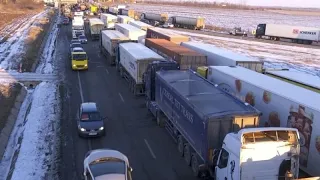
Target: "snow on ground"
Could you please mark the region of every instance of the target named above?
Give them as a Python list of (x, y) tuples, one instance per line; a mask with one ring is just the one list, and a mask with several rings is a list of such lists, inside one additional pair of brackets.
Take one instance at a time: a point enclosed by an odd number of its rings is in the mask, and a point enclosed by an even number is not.
[(238, 39), (221, 37), (212, 36), (179, 31), (171, 30), (181, 34), (190, 36), (192, 40), (215, 45), (215, 46), (231, 50), (232, 51), (250, 56), (256, 58), (265, 62), (265, 68), (286, 68), (295, 70), (318, 76), (320, 77), (320, 49), (314, 49), (301, 47), (281, 45), (258, 42)]
[[(41, 63), (38, 67), (36, 71), (38, 73), (42, 73), (46, 74), (53, 73), (53, 55), (55, 51), (55, 47), (56, 41), (58, 35), (59, 29), (57, 25), (57, 23), (55, 23), (52, 28), (51, 33), (48, 38), (45, 46), (40, 58), (40, 63)], [(61, 20), (60, 19), (60, 13), (56, 20), (57, 21)]]
[(130, 8), (132, 8), (140, 12), (164, 13), (168, 13), (170, 16), (177, 15), (191, 17), (196, 17), (200, 16), (206, 18), (206, 24), (218, 27), (227, 28), (241, 27), (244, 29), (248, 29), (250, 32), (254, 29), (256, 29), (256, 26), (261, 23), (269, 23), (282, 24), (312, 27), (320, 27), (320, 22), (318, 16), (309, 16), (303, 15), (299, 16), (295, 15), (287, 15), (274, 13), (266, 11), (256, 10), (241, 10), (219, 9), (215, 9), (192, 7), (186, 7), (166, 5), (157, 5), (135, 4), (130, 4)]
[[(0, 166), (0, 171), (6, 174), (10, 171), (12, 172), (11, 180), (19, 180), (23, 178), (28, 180), (47, 179), (45, 178), (48, 168), (48, 162), (52, 163), (52, 156), (54, 156), (55, 146), (53, 143), (57, 143), (58, 140), (56, 135), (59, 127), (58, 121), (60, 114), (59, 103), (59, 94), (57, 84), (48, 82), (42, 82), (32, 91), (29, 90), (28, 94), (20, 110), (13, 133), (11, 134), (8, 146)], [(15, 166), (10, 165), (11, 163)]]
[(35, 25), (36, 21), (34, 21), (38, 18), (46, 15), (47, 11), (44, 11), (34, 16), (29, 19), (25, 19), (22, 26), (21, 26), (16, 30), (15, 34), (0, 46), (0, 69), (11, 70), (11, 68), (13, 68), (17, 67), (21, 59), (20, 57), (23, 52), (24, 46), (24, 42), (28, 34), (30, 28)]

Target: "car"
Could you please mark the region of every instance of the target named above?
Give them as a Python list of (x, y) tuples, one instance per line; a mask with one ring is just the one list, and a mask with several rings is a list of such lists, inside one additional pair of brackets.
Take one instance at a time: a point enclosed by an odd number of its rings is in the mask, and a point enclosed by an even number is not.
[(105, 134), (104, 120), (107, 119), (102, 117), (97, 107), (96, 103), (92, 102), (81, 103), (77, 120), (78, 130), (79, 136), (84, 137), (94, 137), (106, 135)]
[(174, 26), (174, 25), (170, 23), (166, 23), (160, 26), (163, 28), (173, 28)]
[(70, 44), (76, 43), (80, 43), (80, 42), (78, 38), (73, 38), (75, 39), (72, 39)]
[(69, 23), (69, 19), (68, 18), (64, 18), (63, 23), (64, 25), (68, 25)]
[(77, 47), (81, 47), (82, 49), (82, 47), (81, 43), (74, 43), (70, 44), (70, 52), (72, 52), (73, 48)]
[(111, 180), (109, 179), (116, 180), (132, 180), (132, 174), (133, 168), (129, 165), (129, 161), (127, 157), (122, 153), (116, 150), (108, 149), (95, 149), (97, 150), (92, 150), (86, 153), (84, 161), (84, 171), (83, 175), (85, 180)]
[(247, 37), (247, 32), (244, 31), (240, 28), (242, 27), (236, 27), (228, 33), (231, 35), (238, 36), (242, 36)]
[(87, 43), (87, 39), (85, 35), (80, 35), (78, 38), (79, 40), (82, 44)]
[(72, 50), (72, 52), (85, 52), (83, 48), (81, 47), (74, 47)]

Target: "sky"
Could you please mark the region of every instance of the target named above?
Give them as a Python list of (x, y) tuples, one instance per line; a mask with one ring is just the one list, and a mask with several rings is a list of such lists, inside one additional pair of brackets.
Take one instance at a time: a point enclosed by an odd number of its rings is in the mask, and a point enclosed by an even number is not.
[[(287, 7), (314, 8), (320, 8), (320, 0), (197, 0), (196, 1), (201, 2), (214, 2), (212, 1), (220, 2), (237, 3), (246, 2), (247, 5), (260, 6), (282, 6)], [(188, 1), (188, 0), (181, 0), (183, 1)], [(196, 0), (191, 0), (189, 1), (195, 1)], [(171, 1), (175, 1), (177, 0), (173, 0)]]

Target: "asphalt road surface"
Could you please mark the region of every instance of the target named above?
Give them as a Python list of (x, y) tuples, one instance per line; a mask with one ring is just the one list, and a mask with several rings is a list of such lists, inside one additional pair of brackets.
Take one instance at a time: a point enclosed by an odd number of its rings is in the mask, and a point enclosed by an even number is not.
[[(61, 135), (62, 139), (61, 152), (62, 155), (60, 175), (61, 179), (66, 180), (80, 180), (83, 172), (83, 161), (86, 152), (93, 149), (102, 148), (110, 148), (118, 150), (128, 156), (131, 165), (133, 169), (133, 180), (193, 180), (198, 179), (192, 176), (191, 168), (187, 166), (184, 160), (178, 154), (177, 146), (166, 130), (157, 126), (151, 115), (147, 111), (143, 97), (136, 98), (129, 90), (127, 82), (117, 74), (115, 67), (109, 66), (104, 56), (100, 54), (99, 45), (99, 41), (92, 41), (88, 35), (88, 44), (83, 46), (89, 57), (89, 71), (71, 71), (71, 63), (68, 57), (69, 45), (71, 38), (71, 25), (61, 27), (57, 43), (56, 51), (58, 51), (56, 59), (59, 61), (60, 75), (65, 81), (65, 92), (63, 107), (63, 117), (61, 120)], [(107, 116), (110, 118), (105, 122), (106, 128), (106, 137), (88, 139), (79, 137), (77, 133), (77, 127), (75, 118), (81, 103), (90, 101), (96, 102), (103, 116)]]

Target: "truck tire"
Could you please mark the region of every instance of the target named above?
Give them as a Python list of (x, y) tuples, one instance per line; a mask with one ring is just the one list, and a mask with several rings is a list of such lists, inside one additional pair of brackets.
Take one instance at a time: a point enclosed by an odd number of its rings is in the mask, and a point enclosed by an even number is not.
[(183, 157), (184, 153), (184, 144), (183, 137), (180, 135), (178, 135), (178, 145), (177, 143), (178, 147), (178, 151), (181, 157)]
[(186, 143), (184, 147), (184, 159), (187, 165), (190, 166), (191, 158), (191, 154), (190, 147), (188, 143)]
[(164, 120), (162, 116), (160, 115), (158, 115), (157, 118), (157, 125), (162, 128), (164, 127)]
[(191, 166), (193, 173), (194, 176), (199, 177), (200, 173), (199, 169), (199, 165), (198, 160), (196, 156), (198, 156), (194, 153), (193, 152), (191, 159)]

